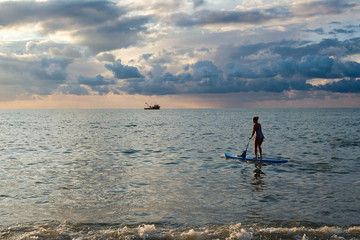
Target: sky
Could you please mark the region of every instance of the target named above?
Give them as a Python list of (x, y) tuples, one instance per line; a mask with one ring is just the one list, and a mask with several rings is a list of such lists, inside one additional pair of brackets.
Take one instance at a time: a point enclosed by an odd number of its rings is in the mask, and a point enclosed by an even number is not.
[(148, 0), (96, 1), (78, 0), (43, 1), (0, 1), (0, 109), (97, 108), (144, 108), (146, 103), (159, 104), (164, 108), (213, 108), (326, 107), (360, 107), (360, 2), (356, 0), (211, 0)]

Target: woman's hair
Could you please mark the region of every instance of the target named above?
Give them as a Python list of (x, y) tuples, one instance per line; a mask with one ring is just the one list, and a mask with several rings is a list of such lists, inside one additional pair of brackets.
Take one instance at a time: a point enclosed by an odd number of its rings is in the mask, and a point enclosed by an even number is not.
[(253, 122), (257, 123), (259, 118), (258, 116), (254, 117), (253, 118)]

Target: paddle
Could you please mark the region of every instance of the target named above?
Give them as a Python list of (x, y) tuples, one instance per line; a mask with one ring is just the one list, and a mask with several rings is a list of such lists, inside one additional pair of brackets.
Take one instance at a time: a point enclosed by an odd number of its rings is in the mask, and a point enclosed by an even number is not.
[(244, 160), (246, 157), (246, 152), (247, 150), (251, 139), (250, 138), (246, 147), (246, 149), (242, 154), (241, 156)]

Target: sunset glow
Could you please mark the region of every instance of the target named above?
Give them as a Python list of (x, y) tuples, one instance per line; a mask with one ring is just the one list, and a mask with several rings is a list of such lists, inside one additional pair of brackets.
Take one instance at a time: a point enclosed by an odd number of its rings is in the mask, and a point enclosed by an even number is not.
[(0, 1), (0, 109), (37, 108), (143, 108), (145, 101), (157, 102), (165, 108), (282, 107), (360, 107), (360, 3), (352, 0), (271, 1), (267, 0), (253, 1), (207, 1), (203, 0), (183, 1), (106, 1)]

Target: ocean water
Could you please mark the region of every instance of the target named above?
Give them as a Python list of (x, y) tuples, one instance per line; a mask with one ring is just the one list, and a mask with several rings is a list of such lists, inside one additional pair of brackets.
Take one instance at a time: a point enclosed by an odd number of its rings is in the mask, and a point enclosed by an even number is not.
[[(181, 109), (177, 110), (166, 109), (158, 111), (127, 110), (0, 110), (0, 239), (198, 239), (360, 239), (360, 109)], [(253, 116), (258, 116), (266, 139), (262, 145), (264, 156), (288, 159), (289, 163), (258, 165), (223, 158), (225, 152), (240, 153), (244, 151), (251, 132)], [(250, 144), (248, 153), (252, 152), (254, 147)]]

